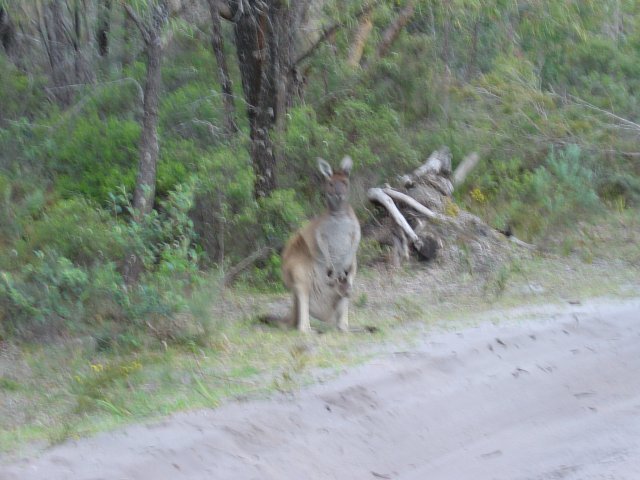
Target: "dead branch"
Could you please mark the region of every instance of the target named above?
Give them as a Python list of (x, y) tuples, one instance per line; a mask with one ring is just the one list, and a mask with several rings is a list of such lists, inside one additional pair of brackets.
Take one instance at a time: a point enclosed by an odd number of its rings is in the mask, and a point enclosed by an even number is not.
[[(416, 234), (405, 218), (400, 212), (389, 195), (381, 188), (374, 187), (369, 189), (367, 195), (370, 201), (375, 202), (381, 205), (387, 210), (394, 221), (404, 235), (409, 238), (414, 248), (422, 259), (432, 259), (437, 248), (437, 243), (428, 238), (425, 241)], [(394, 247), (395, 255), (398, 256), (398, 264), (401, 257), (406, 259), (406, 246), (403, 247), (404, 240), (400, 234), (400, 238), (394, 239)]]
[(386, 187), (381, 190), (390, 197), (401, 202), (402, 202), (415, 210), (419, 213), (431, 219), (442, 221), (449, 221), (450, 219), (444, 215), (435, 212), (420, 203), (411, 197), (403, 193), (393, 189), (389, 187)]
[(624, 125), (630, 128), (635, 131), (640, 131), (640, 125), (628, 119), (619, 116), (607, 110), (598, 107), (594, 105), (589, 103), (582, 99), (573, 95), (568, 95), (569, 99), (570, 98), (579, 105), (603, 114), (618, 121)]
[(364, 14), (360, 21), (357, 29), (348, 55), (347, 64), (353, 68), (357, 67), (360, 63), (363, 53), (365, 45), (373, 28), (372, 14), (372, 10), (370, 7), (369, 11)]
[(457, 167), (453, 174), (453, 183), (454, 187), (458, 187), (464, 182), (471, 171), (478, 165), (480, 158), (477, 152), (472, 152), (464, 158), (462, 162)]
[(233, 20), (233, 17), (229, 3), (221, 0), (209, 0), (217, 3), (216, 9), (221, 17), (226, 20), (231, 21)]
[[(339, 22), (334, 24), (328, 28), (323, 30), (322, 34), (318, 40), (295, 60), (292, 67), (298, 66), (303, 61), (314, 53), (318, 47), (334, 34), (338, 30), (348, 24), (344, 22)], [(359, 20), (363, 16), (368, 15), (376, 4), (378, 0), (367, 3), (363, 6), (361, 10), (357, 13), (355, 18)]]
[(224, 276), (222, 282), (225, 287), (233, 283), (239, 274), (258, 261), (267, 258), (272, 253), (273, 249), (272, 247), (265, 246), (249, 255), (234, 266), (230, 268)]
[(419, 249), (422, 245), (422, 242), (418, 236), (408, 223), (405, 218), (398, 209), (391, 198), (382, 188), (375, 187), (368, 190), (367, 196), (370, 201), (376, 202), (385, 208), (389, 213), (397, 225), (398, 225), (411, 241), (414, 246)]
[(138, 16), (129, 4), (122, 2), (123, 7), (125, 10), (128, 16), (134, 23), (140, 32), (146, 45), (151, 43), (151, 34), (146, 26)]
[[(412, 187), (416, 181), (429, 174), (445, 177), (449, 176), (451, 172), (451, 161), (452, 155), (448, 147), (445, 146), (431, 153), (426, 162), (415, 170), (410, 174), (406, 174), (400, 177), (401, 183), (407, 188)], [(444, 189), (443, 194), (450, 195), (453, 191), (453, 185), (451, 185), (450, 192), (448, 187)]]
[(510, 236), (509, 239), (511, 242), (521, 247), (526, 248), (531, 250), (535, 250), (537, 248), (535, 245), (527, 243), (519, 239), (514, 236)]
[[(439, 256), (448, 261), (458, 262), (460, 258), (460, 248), (466, 248), (471, 262), (480, 265), (485, 269), (497, 264), (507, 253), (508, 249), (500, 232), (489, 226), (479, 218), (454, 206), (457, 211), (454, 216), (447, 215), (447, 207), (452, 201), (453, 184), (450, 179), (451, 173), (451, 154), (448, 148), (444, 147), (432, 153), (424, 164), (411, 173), (400, 177), (404, 187), (397, 190), (387, 185), (369, 189), (367, 195), (371, 202), (381, 205), (387, 212), (384, 221), (371, 230), (372, 238), (385, 245), (391, 245), (394, 249), (393, 263), (398, 263), (407, 256), (402, 255), (402, 239), (406, 238), (416, 250), (422, 260), (430, 260)], [(454, 174), (454, 181), (459, 184), (479, 161), (479, 155), (474, 152), (465, 158)], [(509, 242), (519, 247), (534, 250), (535, 246), (519, 240), (508, 233), (503, 233), (509, 238)]]
[(391, 25), (389, 25), (382, 35), (382, 39), (376, 50), (376, 59), (382, 58), (387, 54), (389, 49), (400, 33), (402, 29), (414, 15), (415, 11), (416, 0), (409, 0), (406, 6), (400, 11), (398, 16)]

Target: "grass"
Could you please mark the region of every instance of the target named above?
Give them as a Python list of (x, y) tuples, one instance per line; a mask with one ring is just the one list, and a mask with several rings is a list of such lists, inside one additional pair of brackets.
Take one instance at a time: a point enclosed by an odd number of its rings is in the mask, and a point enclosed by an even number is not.
[(361, 354), (349, 351), (349, 337), (331, 332), (305, 340), (294, 332), (257, 327), (246, 320), (231, 323), (213, 336), (206, 347), (160, 345), (155, 348), (138, 351), (97, 351), (91, 342), (71, 342), (55, 346), (25, 345), (12, 353), (16, 378), (3, 376), (0, 381), (0, 451), (19, 453), (20, 448), (30, 442), (56, 443), (127, 423), (164, 416), (175, 411), (218, 406), (226, 400), (242, 396), (261, 396), (277, 390), (289, 390), (312, 380), (314, 370), (333, 370), (344, 364), (359, 361)]
[(224, 307), (209, 308), (209, 315), (218, 319), (204, 339), (173, 344), (159, 342), (129, 342), (127, 347), (100, 348), (94, 339), (75, 339), (53, 344), (0, 345), (0, 451), (9, 458), (29, 448), (40, 447), (130, 423), (149, 420), (183, 410), (214, 407), (235, 398), (265, 396), (277, 391), (288, 391), (332, 375), (346, 367), (367, 360), (386, 345), (406, 344), (418, 338), (419, 330), (457, 325), (487, 310), (523, 305), (555, 303), (607, 295), (638, 295), (640, 291), (640, 221), (634, 215), (623, 212), (609, 218), (605, 224), (595, 227), (586, 225), (559, 236), (555, 253), (512, 259), (484, 278), (467, 271), (446, 278), (434, 277), (439, 269), (427, 266), (393, 272), (362, 271), (360, 288), (351, 307), (351, 323), (356, 327), (375, 326), (375, 333), (357, 333), (343, 335), (333, 330), (305, 337), (293, 331), (268, 328), (254, 323), (253, 318), (272, 303), (286, 301), (284, 295), (230, 291), (225, 295)]

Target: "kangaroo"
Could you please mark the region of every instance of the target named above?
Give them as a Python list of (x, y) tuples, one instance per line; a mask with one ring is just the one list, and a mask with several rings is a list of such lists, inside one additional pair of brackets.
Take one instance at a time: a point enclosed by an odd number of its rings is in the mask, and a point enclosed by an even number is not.
[(357, 267), (356, 254), (361, 236), (360, 224), (349, 202), (349, 177), (353, 162), (347, 155), (342, 161), (340, 170), (333, 172), (332, 167), (324, 160), (318, 157), (318, 167), (324, 178), (324, 192), (327, 209), (319, 216), (295, 233), (288, 242), (282, 254), (282, 270), (284, 283), (294, 298), (289, 320), (299, 331), (306, 332), (310, 331), (310, 315), (319, 320), (336, 324), (339, 330), (348, 331), (348, 304)]

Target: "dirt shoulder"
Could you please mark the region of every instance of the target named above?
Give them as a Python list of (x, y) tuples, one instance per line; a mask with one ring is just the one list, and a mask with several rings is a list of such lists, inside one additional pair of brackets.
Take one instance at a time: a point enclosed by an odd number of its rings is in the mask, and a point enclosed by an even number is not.
[(171, 416), (162, 422), (135, 426), (56, 446), (43, 455), (0, 466), (1, 479), (191, 478), (280, 479), (314, 478), (483, 479), (605, 478), (632, 479), (640, 469), (640, 386), (636, 379), (640, 366), (640, 299), (596, 300), (574, 305), (520, 309), (497, 309), (467, 320), (477, 324), (423, 336), (410, 348), (390, 351), (336, 379), (293, 395), (282, 395), (266, 400), (232, 403), (215, 410), (203, 410)]

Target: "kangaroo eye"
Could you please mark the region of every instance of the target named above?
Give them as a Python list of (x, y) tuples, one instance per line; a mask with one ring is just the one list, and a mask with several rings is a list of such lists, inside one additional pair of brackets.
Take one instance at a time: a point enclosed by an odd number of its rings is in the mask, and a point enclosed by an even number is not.
[(331, 277), (333, 273), (333, 270), (331, 269), (327, 269), (327, 276)]

